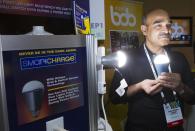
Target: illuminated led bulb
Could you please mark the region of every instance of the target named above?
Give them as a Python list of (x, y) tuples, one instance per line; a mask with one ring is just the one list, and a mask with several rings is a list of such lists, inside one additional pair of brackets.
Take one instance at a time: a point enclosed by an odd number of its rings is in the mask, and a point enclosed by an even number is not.
[(125, 65), (127, 60), (127, 57), (125, 53), (121, 51), (117, 51), (117, 52), (112, 53), (106, 56), (102, 56), (101, 59), (101, 64), (103, 64), (105, 66), (111, 66), (112, 68), (112, 66), (116, 67), (120, 67), (119, 68)]
[(170, 61), (167, 55), (159, 54), (161, 55), (157, 55), (154, 59), (154, 63), (157, 64), (165, 64), (170, 62)]
[(161, 55), (157, 55), (154, 59), (154, 62), (157, 73), (159, 75), (163, 72), (169, 72), (168, 68), (170, 61), (167, 55), (165, 55), (159, 54)]
[(117, 52), (118, 66), (119, 68), (124, 66), (126, 64), (127, 58), (125, 54), (123, 53), (125, 52), (119, 51)]

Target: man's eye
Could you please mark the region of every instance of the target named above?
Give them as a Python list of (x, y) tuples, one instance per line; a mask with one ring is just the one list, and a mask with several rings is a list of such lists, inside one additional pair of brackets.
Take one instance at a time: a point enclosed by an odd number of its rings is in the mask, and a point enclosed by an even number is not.
[(160, 28), (161, 26), (161, 24), (155, 24), (154, 27), (156, 28)]

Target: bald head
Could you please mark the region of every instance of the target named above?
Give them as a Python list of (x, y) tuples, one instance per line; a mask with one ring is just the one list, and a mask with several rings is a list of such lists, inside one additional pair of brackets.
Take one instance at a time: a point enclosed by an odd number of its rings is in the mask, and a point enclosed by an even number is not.
[(146, 15), (146, 17), (144, 25), (141, 25), (141, 30), (146, 39), (146, 44), (150, 50), (156, 53), (163, 50), (160, 50), (165, 46), (169, 44), (170, 41), (171, 25), (170, 19), (168, 14), (165, 10), (159, 9), (157, 9), (150, 12)]
[(151, 11), (146, 15), (146, 16), (144, 24), (146, 24), (146, 25), (152, 22), (153, 22), (154, 18), (159, 17), (163, 17), (161, 16), (169, 18), (169, 14), (167, 13), (168, 12), (162, 9), (156, 9)]

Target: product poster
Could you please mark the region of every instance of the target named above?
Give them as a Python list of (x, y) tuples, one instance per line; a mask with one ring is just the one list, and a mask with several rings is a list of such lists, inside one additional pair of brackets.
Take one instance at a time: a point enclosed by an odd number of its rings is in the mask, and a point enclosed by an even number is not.
[(71, 0), (59, 0), (55, 1), (43, 0), (0, 0), (0, 12), (10, 13), (19, 14), (35, 15), (48, 16), (62, 16), (67, 18), (71, 16)]
[(73, 15), (74, 19), (75, 29), (76, 34), (90, 34), (90, 24), (89, 11), (80, 5), (77, 1), (73, 1)]
[[(135, 44), (139, 43), (135, 39), (138, 39), (140, 40), (140, 28), (142, 20), (142, 16), (143, 4), (140, 2), (126, 1), (110, 0), (106, 0), (105, 3), (105, 15), (106, 31), (106, 35), (105, 44), (108, 53), (120, 49), (124, 49), (131, 47), (135, 47)], [(134, 45), (128, 45), (131, 44), (127, 41), (135, 41), (135, 43), (132, 43)], [(131, 39), (133, 39), (135, 40), (129, 40)]]
[[(81, 47), (79, 48), (71, 48), (49, 49), (44, 49), (11, 51), (7, 51), (3, 53), (5, 59), (6, 67), (5, 71), (6, 75), (6, 90), (7, 96), (13, 95), (16, 97), (12, 102), (16, 104), (16, 108), (15, 112), (17, 120), (18, 125), (22, 125), (36, 121), (47, 117), (53, 115), (68, 111), (73, 110), (84, 105), (84, 98), (83, 94), (84, 86), (84, 78), (86, 75), (83, 69), (85, 65), (85, 60), (82, 56), (85, 51), (85, 48)], [(13, 81), (11, 84), (9, 80)], [(11, 97), (7, 99), (10, 101)], [(8, 108), (10, 108), (9, 105), (8, 103)], [(11, 76), (8, 74), (12, 74)]]
[[(45, 16), (58, 17), (62, 17), (66, 19), (72, 19), (72, 0), (0, 0), (0, 12), (2, 13), (19, 14), (26, 15)], [(87, 8), (88, 9), (89, 4), (89, 0), (77, 0), (84, 4)]]

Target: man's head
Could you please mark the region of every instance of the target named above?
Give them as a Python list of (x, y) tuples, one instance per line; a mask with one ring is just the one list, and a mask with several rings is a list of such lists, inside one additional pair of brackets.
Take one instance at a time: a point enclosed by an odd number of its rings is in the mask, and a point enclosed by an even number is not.
[(151, 46), (156, 47), (161, 47), (167, 45), (168, 45), (169, 41), (170, 41), (171, 25), (168, 13), (164, 10), (160, 9), (157, 9), (152, 11), (147, 14), (143, 25), (141, 26), (141, 30), (143, 33), (146, 39), (146, 43)]

